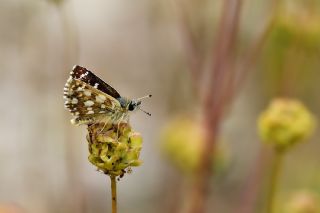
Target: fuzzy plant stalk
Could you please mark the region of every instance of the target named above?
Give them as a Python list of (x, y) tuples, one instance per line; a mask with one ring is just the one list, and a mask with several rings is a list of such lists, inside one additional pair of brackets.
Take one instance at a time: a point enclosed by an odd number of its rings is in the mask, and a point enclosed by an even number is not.
[(133, 130), (128, 123), (113, 124), (99, 123), (88, 125), (88, 133), (87, 138), (89, 150), (89, 161), (98, 168), (96, 169), (109, 176), (111, 181), (112, 212), (113, 213), (117, 213), (117, 181), (127, 173), (131, 173), (131, 167), (135, 167), (141, 165), (142, 162), (139, 157), (142, 146), (142, 139), (141, 135)]
[[(197, 49), (193, 39), (186, 39), (188, 47), (194, 47), (187, 49), (190, 61), (195, 61), (198, 63), (193, 63), (190, 67), (191, 72), (195, 80), (194, 84), (196, 88), (197, 94), (202, 105), (204, 141), (199, 161), (199, 166), (196, 172), (196, 177), (193, 185), (192, 196), (189, 212), (194, 213), (200, 213), (205, 212), (205, 207), (209, 192), (210, 179), (213, 173), (212, 168), (213, 163), (211, 159), (215, 152), (220, 127), (225, 110), (231, 102), (235, 93), (237, 82), (236, 73), (240, 75), (234, 68), (234, 51), (236, 41), (242, 3), (242, 0), (224, 0), (217, 36), (214, 41), (215, 45), (212, 56), (208, 56), (213, 60), (212, 67), (208, 71), (211, 73), (205, 73), (203, 69), (205, 62), (198, 59), (203, 58)], [(208, 78), (208, 84), (203, 84), (204, 75)], [(184, 32), (188, 31), (183, 24)]]
[[(75, 22), (74, 15), (73, 11), (65, 7), (68, 1), (64, 0), (45, 0), (49, 5), (55, 7), (53, 8), (57, 10), (59, 22), (59, 27), (61, 35), (63, 35), (63, 54), (61, 55), (60, 66), (62, 67), (61, 71), (62, 71), (61, 75), (64, 75), (65, 70), (68, 70), (70, 65), (75, 61), (79, 61), (79, 48), (78, 35)], [(65, 135), (67, 142), (64, 147), (66, 155), (66, 161), (67, 183), (68, 181), (67, 187), (69, 187), (65, 189), (67, 199), (63, 200), (66, 202), (66, 212), (82, 212), (84, 208), (83, 200), (85, 196), (85, 190), (82, 186), (77, 175), (78, 171), (77, 150), (74, 148), (77, 142), (71, 132), (67, 131)], [(53, 60), (51, 56), (46, 56), (49, 60)], [(49, 52), (44, 47), (44, 52)], [(50, 34), (48, 31), (46, 34)], [(55, 84), (52, 81), (51, 84)], [(60, 54), (56, 52), (55, 54)]]
[(273, 148), (274, 152), (274, 156), (273, 161), (266, 199), (266, 213), (274, 213), (276, 196), (279, 186), (280, 177), (283, 167), (283, 158), (293, 146), (306, 140), (312, 132), (315, 126), (315, 120), (313, 116), (301, 102), (296, 100), (283, 98), (273, 100), (270, 105), (260, 116), (258, 122), (259, 132), (262, 140)]
[(205, 89), (203, 96), (203, 111), (205, 139), (200, 166), (197, 172), (197, 179), (195, 182), (194, 187), (193, 198), (190, 210), (191, 213), (200, 213), (205, 212), (206, 203), (209, 193), (210, 179), (212, 175), (212, 163), (211, 159), (215, 151), (221, 123), (224, 115), (225, 110), (229, 105), (233, 98), (235, 81), (235, 70), (232, 65), (234, 62), (233, 48), (236, 42), (240, 13), (242, 4), (242, 0), (226, 0), (223, 5), (223, 10), (219, 25), (218, 35), (215, 42), (216, 45), (214, 50), (213, 61), (214, 62), (209, 76), (210, 82)]
[[(214, 51), (203, 51), (199, 42), (194, 35), (199, 33), (192, 30), (192, 24), (188, 23), (189, 15), (186, 10), (180, 10), (179, 19), (185, 44), (189, 65), (189, 69), (194, 80), (193, 84), (195, 88), (196, 94), (202, 106), (203, 127), (205, 139), (200, 161), (200, 166), (197, 172), (197, 179), (194, 185), (193, 197), (190, 210), (187, 212), (200, 213), (205, 211), (205, 203), (209, 193), (210, 178), (213, 174), (211, 169), (212, 165), (211, 159), (215, 151), (220, 128), (225, 112), (233, 101), (234, 97), (238, 94), (246, 76), (255, 64), (272, 26), (272, 24), (267, 24), (266, 28), (252, 43), (240, 59), (241, 63), (238, 67), (235, 52), (237, 45), (237, 38), (241, 16), (243, 0), (225, 0), (222, 5), (222, 10), (217, 29), (217, 34), (214, 39)], [(205, 69), (207, 62), (204, 58), (212, 60), (210, 69)], [(207, 57), (203, 57), (204, 52), (213, 53)], [(183, 3), (176, 8), (183, 9)]]
[(269, 213), (275, 212), (274, 211), (274, 204), (275, 196), (277, 192), (279, 182), (280, 174), (282, 170), (283, 165), (283, 161), (284, 153), (276, 149), (275, 154), (272, 164), (271, 172), (270, 183), (268, 189), (267, 196), (266, 200), (267, 200), (266, 208), (266, 212)]

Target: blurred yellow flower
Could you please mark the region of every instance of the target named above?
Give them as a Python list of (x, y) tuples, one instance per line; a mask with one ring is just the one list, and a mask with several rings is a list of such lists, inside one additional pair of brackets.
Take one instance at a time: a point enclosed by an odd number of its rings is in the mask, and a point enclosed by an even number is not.
[[(163, 132), (161, 140), (161, 144), (162, 150), (164, 154), (175, 167), (184, 172), (190, 174), (194, 173), (198, 168), (200, 163), (202, 150), (204, 145), (204, 132), (201, 123), (191, 118), (181, 116), (174, 119), (168, 123)], [(226, 167), (229, 157), (228, 149), (224, 144), (218, 143), (215, 154), (212, 158), (214, 162), (214, 168), (216, 171)]]
[(306, 191), (304, 192), (300, 192), (295, 194), (286, 205), (285, 210), (286, 213), (320, 213), (320, 201), (319, 196), (316, 195), (316, 194)]
[(266, 143), (274, 145), (278, 149), (282, 150), (287, 148), (291, 146), (296, 143), (304, 141), (313, 131), (315, 126), (315, 118), (301, 102), (296, 100), (288, 99), (277, 99), (273, 100), (269, 107), (261, 114), (259, 118), (258, 123), (259, 132), (261, 137)]

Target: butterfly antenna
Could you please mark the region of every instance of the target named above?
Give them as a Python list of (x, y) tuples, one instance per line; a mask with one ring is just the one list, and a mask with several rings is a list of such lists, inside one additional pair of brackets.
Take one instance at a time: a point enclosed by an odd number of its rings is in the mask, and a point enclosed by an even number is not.
[(143, 100), (143, 99), (152, 97), (151, 93), (150, 95), (147, 95), (137, 99), (135, 100), (139, 101)]
[(143, 110), (144, 109), (139, 108), (139, 110), (140, 110), (149, 116), (151, 116), (151, 113), (148, 112)]

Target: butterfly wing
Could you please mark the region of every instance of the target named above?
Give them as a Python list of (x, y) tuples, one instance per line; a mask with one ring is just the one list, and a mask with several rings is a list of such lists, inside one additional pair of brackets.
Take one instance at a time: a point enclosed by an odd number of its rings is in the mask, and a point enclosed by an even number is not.
[(116, 99), (121, 98), (120, 94), (112, 87), (106, 83), (90, 71), (85, 68), (78, 65), (75, 65), (72, 70), (70, 74), (70, 75), (73, 79), (77, 79), (87, 84), (88, 84), (96, 89), (101, 91), (111, 96)]
[[(74, 117), (71, 122), (77, 125), (93, 123), (99, 119), (108, 118), (112, 119), (116, 113), (121, 111), (121, 106), (119, 101), (115, 98), (107, 93), (102, 91), (109, 91), (114, 95), (118, 94), (112, 87), (108, 88), (103, 87), (107, 84), (102, 81), (98, 81), (99, 78), (92, 73), (87, 74), (84, 76), (79, 72), (74, 72), (75, 70), (74, 68), (64, 88), (65, 107), (71, 112)], [(104, 89), (98, 90), (99, 86), (94, 87), (96, 81), (99, 82), (100, 88)], [(76, 70), (82, 70), (81, 68)]]

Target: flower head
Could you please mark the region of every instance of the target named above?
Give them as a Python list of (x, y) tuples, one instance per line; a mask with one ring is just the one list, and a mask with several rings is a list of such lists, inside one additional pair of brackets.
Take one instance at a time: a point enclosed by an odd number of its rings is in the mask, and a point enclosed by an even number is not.
[(132, 166), (139, 166), (143, 162), (139, 158), (140, 153), (142, 146), (142, 138), (140, 134), (132, 130), (128, 123), (112, 124), (99, 123), (88, 126), (88, 133), (87, 137), (89, 148), (89, 153), (90, 153), (88, 158), (91, 163), (97, 167), (97, 169), (111, 176), (118, 176), (122, 177), (125, 173), (130, 172)]
[(275, 99), (270, 105), (260, 116), (258, 122), (259, 132), (262, 139), (267, 143), (274, 145), (278, 149), (282, 150), (287, 148), (297, 143), (304, 141), (312, 132), (314, 128), (315, 124), (315, 120), (313, 116), (304, 105), (300, 102), (296, 100), (286, 99)]
[[(164, 154), (175, 167), (186, 174), (193, 174), (199, 168), (201, 159), (201, 155), (205, 144), (205, 140), (203, 127), (199, 121), (189, 117), (181, 116), (172, 120), (166, 127), (163, 132), (161, 147)], [(217, 172), (224, 169), (228, 163), (229, 157), (228, 147), (225, 147), (223, 143), (218, 143), (218, 145), (213, 156), (212, 155), (213, 166), (216, 171)]]

